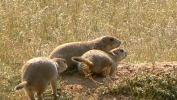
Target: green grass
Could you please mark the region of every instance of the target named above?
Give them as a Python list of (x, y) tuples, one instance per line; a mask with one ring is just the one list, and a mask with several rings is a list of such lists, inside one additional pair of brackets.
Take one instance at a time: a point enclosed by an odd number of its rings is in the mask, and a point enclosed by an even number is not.
[[(150, 62), (161, 61), (177, 61), (177, 33), (176, 35), (177, 30), (176, 26), (177, 20), (177, 1), (173, 0), (155, 0), (157, 1), (149, 0), (102, 0), (49, 0), (34, 0), (30, 1), (24, 0), (4, 0), (0, 2), (0, 74), (0, 80), (1, 78), (0, 87), (1, 85), (0, 94), (0, 99), (4, 99), (13, 100), (18, 95), (20, 95), (18, 99), (24, 99), (23, 93), (17, 94), (13, 91), (15, 85), (20, 82), (20, 70), (24, 62), (34, 57), (41, 56), (48, 56), (53, 49), (59, 45), (65, 43), (75, 41), (85, 41), (94, 39), (98, 37), (106, 35), (110, 35), (114, 36), (123, 41), (121, 47), (128, 51), (129, 53), (128, 57), (123, 61), (126, 63), (130, 62), (131, 63)], [(152, 80), (157, 79), (154, 76)], [(139, 77), (144, 79), (145, 77)], [(134, 79), (132, 80), (139, 81)]]
[(124, 79), (117, 83), (111, 86), (112, 85), (110, 85), (106, 87), (105, 86), (98, 89), (97, 88), (98, 94), (99, 92), (101, 96), (106, 95), (121, 95), (130, 96), (134, 99), (136, 100), (141, 99), (156, 100), (175, 100), (177, 97), (177, 90), (176, 85), (177, 87), (177, 82), (176, 77), (175, 77), (168, 72), (169, 73), (155, 75), (147, 73), (135, 75), (129, 77)]

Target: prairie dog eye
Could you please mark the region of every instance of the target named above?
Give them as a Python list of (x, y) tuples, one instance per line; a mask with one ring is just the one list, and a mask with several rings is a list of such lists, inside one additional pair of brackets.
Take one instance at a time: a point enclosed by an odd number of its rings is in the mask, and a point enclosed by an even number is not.
[(63, 60), (64, 63), (66, 63), (66, 60)]
[(124, 53), (123, 52), (125, 51), (121, 49), (120, 52)]
[(112, 38), (110, 38), (110, 41), (114, 41), (114, 39)]

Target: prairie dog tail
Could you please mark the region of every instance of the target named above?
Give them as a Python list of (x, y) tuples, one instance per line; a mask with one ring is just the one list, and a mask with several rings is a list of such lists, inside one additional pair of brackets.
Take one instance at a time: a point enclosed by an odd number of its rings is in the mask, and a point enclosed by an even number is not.
[(27, 81), (23, 81), (23, 82), (19, 84), (16, 86), (15, 86), (14, 90), (18, 90), (23, 88), (27, 83)]
[(73, 61), (82, 62), (86, 64), (86, 65), (90, 67), (94, 65), (93, 64), (89, 59), (80, 57), (72, 57), (72, 59)]

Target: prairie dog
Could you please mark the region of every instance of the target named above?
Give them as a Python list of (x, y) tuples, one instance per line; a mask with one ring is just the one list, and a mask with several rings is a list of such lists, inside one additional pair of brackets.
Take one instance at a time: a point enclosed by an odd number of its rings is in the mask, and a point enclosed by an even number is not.
[(120, 46), (121, 42), (121, 41), (116, 38), (112, 36), (105, 36), (89, 41), (74, 42), (63, 44), (55, 48), (50, 55), (49, 58), (62, 58), (66, 59), (66, 62), (68, 66), (68, 69), (72, 69), (77, 68), (77, 63), (71, 60), (72, 57), (75, 56), (80, 56), (86, 52), (93, 49), (98, 49), (102, 50), (106, 52), (109, 52), (110, 50)]
[(103, 51), (99, 50), (92, 50), (88, 51), (85, 53), (80, 57), (72, 57), (72, 60), (75, 61), (79, 62), (78, 65), (78, 69), (81, 74), (86, 75), (90, 75), (91, 73), (101, 75), (107, 77), (105, 76), (109, 76), (113, 78), (115, 75), (119, 60), (120, 61), (127, 57), (127, 52), (125, 50), (117, 48), (114, 49), (107, 53)]
[(47, 87), (49, 83), (51, 83), (53, 95), (55, 100), (57, 99), (57, 83), (56, 83), (59, 73), (60, 73), (66, 70), (67, 66), (65, 59), (59, 58), (50, 59), (46, 57), (38, 57), (30, 60), (25, 63), (22, 69), (22, 82), (15, 87), (14, 90), (18, 90), (24, 88), (26, 93), (28, 96), (30, 100), (35, 100), (34, 93), (35, 92), (36, 92), (38, 100), (42, 100), (42, 94), (45, 90)]

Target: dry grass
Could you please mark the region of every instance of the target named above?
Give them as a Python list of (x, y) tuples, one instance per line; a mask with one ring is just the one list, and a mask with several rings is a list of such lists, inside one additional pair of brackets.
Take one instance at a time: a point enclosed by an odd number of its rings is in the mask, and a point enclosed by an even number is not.
[(63, 43), (74, 41), (89, 40), (105, 35), (112, 35), (118, 38), (123, 41), (122, 47), (126, 49), (129, 53), (128, 58), (123, 62), (129, 63), (127, 62), (136, 63), (143, 62), (168, 61), (177, 61), (177, 26), (177, 14), (177, 1), (175, 0), (105, 0), (37, 0), (1, 0), (0, 3), (0, 63), (0, 80), (1, 78), (0, 87), (1, 85), (0, 94), (0, 99), (5, 99), (11, 100), (19, 96), (17, 99), (25, 99), (23, 92), (14, 93), (13, 89), (16, 84), (20, 82), (20, 70), (24, 62), (34, 57), (39, 56), (48, 56), (53, 49), (57, 46)]

